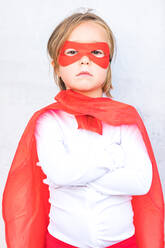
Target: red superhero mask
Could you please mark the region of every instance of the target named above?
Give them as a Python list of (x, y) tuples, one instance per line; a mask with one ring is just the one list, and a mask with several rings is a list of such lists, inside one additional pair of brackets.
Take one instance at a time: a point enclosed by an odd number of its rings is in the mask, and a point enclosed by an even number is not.
[(110, 60), (109, 46), (108, 45), (106, 42), (86, 43), (81, 43), (70, 41), (65, 41), (65, 42), (61, 49), (59, 54), (58, 61), (61, 66), (66, 66), (71, 64), (79, 60), (81, 57), (86, 55), (91, 60), (103, 68), (107, 68), (109, 64)]

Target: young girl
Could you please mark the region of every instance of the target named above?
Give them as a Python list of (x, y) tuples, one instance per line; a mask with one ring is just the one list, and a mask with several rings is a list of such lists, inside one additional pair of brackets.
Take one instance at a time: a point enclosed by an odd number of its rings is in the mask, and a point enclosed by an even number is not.
[(62, 247), (99, 248), (111, 247), (116, 248), (163, 248), (164, 224), (164, 203), (162, 189), (156, 163), (147, 132), (141, 119), (135, 108), (127, 104), (112, 100), (110, 92), (112, 88), (111, 79), (111, 70), (110, 66), (114, 50), (114, 36), (108, 25), (98, 16), (92, 13), (75, 13), (64, 20), (55, 28), (48, 42), (48, 51), (52, 60), (55, 75), (60, 91), (55, 98), (55, 102), (34, 113), (27, 126), (20, 140), (7, 180), (3, 197), (3, 216), (6, 226), (6, 240), (8, 248), (58, 248)]

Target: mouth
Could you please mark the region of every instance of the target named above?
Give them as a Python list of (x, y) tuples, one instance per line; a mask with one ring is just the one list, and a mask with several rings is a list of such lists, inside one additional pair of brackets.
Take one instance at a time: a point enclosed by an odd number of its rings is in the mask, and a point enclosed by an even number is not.
[(92, 74), (91, 74), (87, 71), (83, 71), (76, 75), (77, 76), (85, 75), (88, 76), (92, 76)]

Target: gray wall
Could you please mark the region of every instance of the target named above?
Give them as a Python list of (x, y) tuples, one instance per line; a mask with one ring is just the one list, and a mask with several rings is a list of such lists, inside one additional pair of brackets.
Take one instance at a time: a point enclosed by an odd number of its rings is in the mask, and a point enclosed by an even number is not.
[[(64, 0), (58, 1), (54, 0), (40, 1), (7, 0), (0, 3), (0, 16), (1, 20), (0, 37), (0, 85), (1, 117), (0, 128), (2, 131), (0, 135), (0, 173), (1, 177), (0, 184), (0, 200), (1, 200), (4, 187), (7, 176), (18, 142), (29, 119), (36, 110), (52, 102), (54, 97), (58, 91), (53, 79), (52, 69), (50, 65), (46, 51), (46, 46), (49, 36), (57, 24), (67, 15), (71, 14), (76, 8), (83, 7), (90, 7), (96, 9), (95, 13), (98, 14), (105, 19), (112, 29), (115, 35), (117, 43), (117, 55), (112, 64), (112, 75), (114, 90), (111, 92), (115, 99), (134, 105), (138, 110), (146, 126), (153, 148), (157, 162), (164, 193), (165, 191), (165, 169), (164, 165), (165, 143), (165, 133), (163, 129), (165, 126), (165, 117), (164, 113), (165, 105), (165, 85), (164, 72), (165, 66), (164, 62), (165, 54), (165, 4), (164, 0), (116, 0), (102, 0), (104, 1), (94, 0), (83, 1), (77, 0), (72, 1)], [(5, 248), (4, 225), (1, 214), (0, 217), (0, 247)]]

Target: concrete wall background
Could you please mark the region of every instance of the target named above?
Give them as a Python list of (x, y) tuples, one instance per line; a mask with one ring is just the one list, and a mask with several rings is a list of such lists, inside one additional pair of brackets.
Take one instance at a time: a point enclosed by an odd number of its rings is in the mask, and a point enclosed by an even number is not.
[[(165, 80), (164, 76), (165, 66), (164, 60), (165, 54), (165, 2), (162, 0), (137, 0), (133, 1), (129, 0), (124, 1), (120, 0), (115, 1), (111, 0), (96, 1), (90, 0), (86, 1), (76, 0), (69, 1), (65, 0), (58, 1), (54, 0), (16, 1), (7, 0), (0, 3), (0, 92), (1, 119), (0, 126), (1, 131), (0, 136), (0, 200), (2, 200), (2, 195), (8, 172), (20, 138), (25, 127), (28, 121), (34, 112), (40, 108), (52, 102), (54, 97), (58, 91), (53, 79), (52, 69), (49, 63), (46, 51), (46, 47), (48, 39), (55, 26), (67, 15), (71, 14), (76, 8), (83, 7), (94, 8), (96, 13), (105, 19), (110, 26), (116, 38), (117, 46), (117, 55), (112, 64), (112, 76), (114, 88), (112, 94), (115, 99), (134, 105), (138, 110), (146, 126), (153, 148), (164, 192), (165, 192), (165, 166), (164, 162), (165, 146), (165, 134), (164, 130), (165, 124)], [(0, 213), (0, 248), (6, 248), (5, 239), (4, 224)]]

